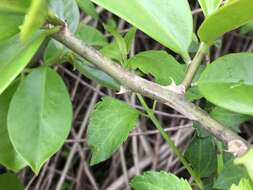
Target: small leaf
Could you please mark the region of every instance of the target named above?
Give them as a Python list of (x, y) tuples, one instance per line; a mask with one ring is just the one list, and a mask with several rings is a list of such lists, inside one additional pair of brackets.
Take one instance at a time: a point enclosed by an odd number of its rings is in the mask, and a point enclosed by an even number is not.
[[(26, 165), (25, 161), (22, 158), (15, 150), (10, 140), (9, 135), (7, 129), (7, 115), (9, 107), (10, 102), (14, 93), (16, 90), (18, 83), (18, 81), (16, 81), (8, 87), (3, 94), (0, 95), (0, 146), (0, 164), (1, 164), (7, 168), (15, 172), (17, 172), (21, 169), (25, 167)], [(0, 187), (2, 187), (1, 184)]]
[(109, 44), (108, 43), (107, 40), (101, 32), (95, 28), (84, 24), (85, 23), (80, 23), (76, 33), (77, 37), (79, 38), (88, 44), (88, 45), (102, 47)]
[(155, 172), (151, 171), (149, 172), (145, 172), (143, 176), (138, 176), (133, 179), (130, 184), (133, 189), (136, 190), (192, 190), (191, 186), (189, 184), (186, 180), (178, 178), (178, 177), (172, 174), (165, 172)]
[(198, 34), (202, 42), (211, 43), (217, 39), (217, 38), (225, 33), (237, 28), (245, 24), (253, 18), (252, 10), (253, 6), (253, 1), (251, 0), (235, 0), (226, 4), (222, 7), (216, 11), (204, 21), (201, 25), (199, 29)]
[(112, 155), (127, 138), (130, 132), (135, 128), (138, 117), (138, 112), (125, 103), (115, 99), (108, 97), (104, 97), (101, 102), (98, 103), (94, 111), (91, 115), (87, 134), (88, 142), (89, 148), (90, 146), (92, 152), (91, 165), (94, 165), (107, 159)]
[(210, 114), (214, 119), (218, 121), (225, 126), (229, 128), (230, 128), (236, 132), (240, 132), (239, 125), (244, 122), (252, 118), (252, 117), (245, 115), (240, 114), (233, 112), (227, 110), (219, 107), (215, 107), (211, 112)]
[(197, 173), (200, 177), (208, 177), (212, 175), (216, 170), (217, 166), (217, 162), (216, 149), (215, 145), (212, 139), (212, 137), (201, 138), (197, 136), (195, 136), (192, 141), (190, 145), (188, 146), (186, 151), (185, 154), (186, 159), (189, 161), (193, 168)]
[(242, 180), (241, 178), (239, 185), (237, 186), (233, 184), (230, 189), (231, 190), (251, 190), (253, 189), (253, 185), (250, 180), (243, 178)]
[(146, 33), (159, 42), (178, 53), (182, 54), (184, 57), (188, 56), (187, 51), (192, 39), (193, 30), (192, 17), (188, 2), (189, 1), (183, 0), (177, 0), (177, 3), (173, 0), (133, 0), (129, 1), (109, 0), (91, 0), (94, 2), (126, 20), (134, 26)]
[(176, 84), (180, 83), (183, 77), (185, 72), (184, 70), (184, 66), (179, 64), (173, 57), (164, 51), (158, 51), (150, 50), (152, 51), (148, 51), (142, 52), (134, 56), (133, 58), (129, 59), (127, 64), (130, 68), (134, 69), (138, 69), (142, 71), (142, 72), (146, 74), (150, 74), (155, 77), (155, 81), (160, 84), (164, 85), (168, 85), (171, 84), (172, 80), (175, 81)]
[(253, 31), (253, 20), (252, 20), (245, 25), (241, 27), (240, 32), (240, 33), (246, 35), (244, 34), (252, 33)]
[(98, 69), (93, 67), (93, 66), (88, 64), (85, 60), (76, 60), (74, 64), (75, 68), (82, 74), (86, 76), (88, 78), (97, 82), (103, 86), (111, 89), (118, 90), (119, 90), (120, 86), (118, 82), (117, 82), (107, 74), (104, 72)]
[(205, 16), (207, 17), (213, 13), (214, 11), (218, 9), (222, 2), (222, 0), (198, 0), (201, 7)]
[(19, 178), (15, 175), (10, 173), (8, 173), (0, 175), (0, 185), (1, 189), (6, 190), (24, 190), (24, 188)]
[[(100, 51), (103, 55), (112, 59), (120, 62), (121, 60), (121, 53), (118, 46), (116, 42), (115, 41), (103, 47)], [(126, 34), (124, 37), (125, 43), (126, 43), (127, 53), (129, 53), (132, 43), (133, 43), (136, 31), (136, 29), (135, 28), (131, 28)]]
[(29, 62), (38, 49), (42, 43), (46, 36), (46, 32), (38, 32), (31, 37), (28, 42), (24, 43), (20, 43), (19, 35), (17, 35), (11, 38), (0, 43), (0, 74), (1, 78), (0, 83), (0, 94), (5, 90), (12, 81), (16, 78)]
[(44, 162), (58, 150), (63, 144), (69, 133), (71, 125), (72, 113), (70, 98), (64, 83), (55, 71), (45, 67), (35, 69), (35, 70), (26, 77), (21, 83), (13, 97), (10, 106), (8, 114), (8, 129), (10, 138), (13, 145), (17, 151), (24, 159), (37, 175)]
[(32, 2), (28, 12), (25, 17), (24, 22), (21, 28), (21, 30), (20, 37), (22, 42), (26, 42), (29, 37), (39, 29), (44, 23), (46, 19), (47, 13), (47, 0), (32, 0)]
[(227, 161), (224, 166), (223, 169), (218, 177), (215, 182), (213, 187), (216, 189), (227, 190), (231, 187), (232, 184), (238, 184), (241, 179), (242, 178), (246, 178), (248, 177), (247, 172), (244, 168), (241, 167), (233, 164), (234, 160), (232, 159), (228, 161)]
[(252, 180), (253, 180), (253, 149), (250, 149), (246, 154), (241, 157), (240, 157), (235, 160), (235, 164), (239, 164), (244, 165), (248, 172), (248, 173)]
[(93, 3), (89, 0), (76, 0), (79, 6), (82, 10), (84, 12), (88, 15), (92, 16), (94, 19), (98, 20), (99, 18), (98, 13), (97, 15), (96, 9)]
[(231, 111), (248, 115), (253, 115), (253, 101), (252, 97), (253, 91), (253, 76), (251, 72), (253, 69), (253, 63), (252, 65), (253, 57), (253, 53), (238, 53), (236, 54), (230, 54), (223, 57), (219, 58), (211, 64), (209, 64), (202, 74), (198, 82), (198, 86), (200, 91), (206, 99), (215, 104), (223, 108), (227, 109)]
[(49, 7), (56, 15), (67, 23), (69, 28), (72, 33), (75, 33), (78, 27), (80, 18), (80, 14), (78, 6), (75, 0), (49, 0)]

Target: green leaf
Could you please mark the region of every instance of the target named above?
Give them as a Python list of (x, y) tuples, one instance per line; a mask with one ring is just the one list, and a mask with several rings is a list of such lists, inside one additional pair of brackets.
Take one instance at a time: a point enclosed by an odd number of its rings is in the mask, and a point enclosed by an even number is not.
[(138, 112), (125, 103), (110, 97), (104, 97), (101, 102), (98, 103), (94, 111), (91, 115), (87, 134), (88, 144), (92, 152), (91, 165), (94, 165), (107, 159), (112, 155), (127, 138), (130, 132), (135, 128), (138, 117)]
[(177, 3), (173, 0), (133, 0), (129, 1), (109, 0), (92, 0), (92, 1), (105, 8), (117, 15), (121, 17), (133, 25), (149, 35), (156, 40), (176, 52), (182, 54), (185, 58), (188, 54), (187, 51), (190, 44), (192, 40), (193, 30), (192, 17), (188, 2), (189, 1), (183, 0), (177, 0)]
[(1, 0), (0, 7), (0, 12), (5, 11), (10, 12), (21, 13), (25, 14), (29, 6), (30, 6), (31, 0), (10, 0), (12, 1), (8, 0)]
[(252, 190), (253, 188), (253, 186), (250, 180), (243, 178), (242, 180), (241, 178), (239, 185), (237, 186), (233, 184), (230, 189), (231, 190)]
[(251, 148), (246, 154), (241, 157), (240, 157), (235, 160), (235, 164), (239, 164), (244, 165), (248, 172), (248, 173), (252, 180), (253, 180), (253, 149)]
[(89, 0), (76, 0), (79, 6), (82, 10), (84, 12), (88, 15), (92, 16), (94, 19), (98, 20), (99, 18), (98, 13), (97, 15), (96, 9), (93, 3)]
[(253, 20), (252, 20), (245, 25), (241, 27), (240, 32), (241, 34), (245, 34), (252, 33), (253, 31)]
[(78, 27), (80, 18), (80, 14), (78, 6), (75, 0), (49, 0), (49, 7), (56, 15), (67, 23), (69, 28), (72, 33), (75, 33)]
[(8, 86), (22, 71), (32, 58), (42, 43), (46, 36), (46, 32), (39, 32), (35, 34), (25, 43), (21, 43), (20, 40), (19, 35), (17, 35), (11, 38), (0, 43), (0, 74), (1, 78), (0, 83), (0, 95)]
[(198, 34), (202, 42), (211, 43), (217, 39), (220, 36), (227, 32), (237, 28), (245, 24), (253, 18), (252, 10), (253, 6), (253, 1), (251, 0), (235, 0), (233, 1), (228, 3), (223, 6), (216, 11), (202, 23), (199, 29)]
[(214, 143), (212, 137), (201, 138), (196, 135), (195, 135), (191, 143), (187, 148), (185, 155), (186, 159), (189, 161), (193, 168), (198, 174), (201, 177), (208, 177), (212, 175), (216, 170), (217, 166), (216, 148)]
[(126, 62), (127, 58), (128, 50), (127, 52), (127, 47), (126, 43), (124, 39), (121, 35), (117, 30), (117, 29), (109, 25), (104, 25), (104, 28), (113, 35), (114, 38), (118, 48), (119, 48), (120, 56), (120, 63), (122, 63), (122, 64)]
[(47, 0), (32, 0), (32, 2), (28, 12), (25, 17), (24, 22), (21, 28), (21, 30), (20, 37), (22, 42), (26, 42), (30, 37), (30, 36), (38, 30), (44, 23), (46, 19), (48, 11), (47, 10), (47, 5), (48, 7)]
[(223, 108), (227, 109), (231, 111), (248, 115), (253, 115), (253, 100), (252, 96), (253, 92), (253, 76), (251, 72), (253, 69), (253, 63), (252, 65), (253, 57), (253, 53), (239, 53), (235, 54), (232, 54), (219, 58), (211, 64), (209, 64), (202, 74), (198, 82), (198, 86), (200, 91), (206, 99), (215, 104)]
[(17, 151), (24, 159), (37, 175), (44, 162), (58, 150), (63, 144), (69, 133), (71, 125), (72, 113), (71, 103), (69, 95), (64, 83), (60, 77), (55, 71), (45, 67), (36, 69), (26, 77), (21, 83), (13, 97), (9, 108), (7, 124), (10, 138), (13, 145)]
[(21, 183), (20, 179), (15, 175), (10, 173), (8, 173), (0, 175), (0, 185), (1, 189), (8, 190), (24, 190), (24, 188), (22, 184)]
[(214, 11), (218, 9), (222, 2), (222, 0), (198, 0), (201, 7), (205, 16), (207, 17), (213, 13)]
[(142, 71), (142, 72), (146, 74), (150, 74), (155, 77), (155, 81), (160, 84), (164, 85), (168, 85), (171, 84), (172, 80), (176, 83), (180, 83), (183, 77), (185, 72), (184, 70), (184, 66), (179, 64), (173, 57), (164, 51), (159, 51), (152, 50), (148, 51), (142, 52), (134, 56), (133, 58), (129, 59), (127, 64), (130, 68), (134, 69), (138, 69)]
[(108, 45), (107, 39), (104, 36), (100, 31), (95, 28), (84, 24), (85, 23), (80, 23), (78, 29), (76, 33), (77, 37), (79, 38), (88, 44), (88, 45), (102, 47)]
[(107, 74), (104, 72), (98, 69), (93, 67), (93, 66), (88, 64), (85, 60), (76, 60), (74, 64), (75, 68), (82, 74), (86, 76), (88, 78), (97, 82), (101, 85), (108, 88), (116, 90), (119, 90), (120, 88), (120, 86), (118, 82), (117, 82)]
[(135, 190), (181, 190), (192, 190), (191, 186), (189, 184), (186, 180), (178, 178), (178, 177), (174, 175), (163, 171), (159, 172), (149, 171), (151, 172), (145, 172), (143, 176), (138, 176), (133, 179), (130, 184), (131, 187)]
[[(118, 46), (116, 42), (115, 41), (103, 47), (100, 51), (103, 55), (110, 58), (120, 62), (121, 60), (121, 53)], [(131, 28), (126, 34), (124, 37), (125, 42), (126, 44), (127, 52), (128, 54), (130, 50), (135, 37), (136, 29), (137, 28)]]
[(234, 160), (232, 159), (225, 163), (224, 167), (220, 174), (216, 180), (213, 187), (216, 189), (227, 190), (231, 187), (232, 184), (238, 184), (241, 179), (242, 178), (246, 178), (248, 177), (247, 172), (244, 168), (241, 167), (233, 164)]
[(0, 164), (4, 165), (7, 168), (15, 172), (17, 172), (21, 169), (25, 167), (26, 165), (25, 161), (22, 158), (15, 150), (12, 144), (11, 143), (7, 129), (7, 115), (9, 107), (10, 102), (13, 95), (16, 90), (18, 83), (16, 80), (13, 84), (8, 87), (4, 93), (0, 95), (0, 143)]
[(4, 12), (0, 11), (0, 24), (1, 22), (0, 31), (0, 42), (9, 38), (13, 36), (19, 32), (19, 28), (18, 28), (22, 23), (24, 18), (24, 14), (8, 12)]
[(240, 114), (233, 112), (227, 110), (219, 107), (215, 107), (211, 112), (210, 114), (214, 119), (218, 121), (225, 126), (229, 128), (230, 128), (236, 132), (240, 132), (239, 125), (244, 122), (252, 118), (252, 117), (245, 115)]

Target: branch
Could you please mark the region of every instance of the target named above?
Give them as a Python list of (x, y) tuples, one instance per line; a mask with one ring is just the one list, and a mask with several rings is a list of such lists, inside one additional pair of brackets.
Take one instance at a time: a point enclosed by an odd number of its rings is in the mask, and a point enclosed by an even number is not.
[(156, 100), (173, 108), (177, 111), (184, 115), (191, 120), (198, 122), (204, 128), (217, 138), (225, 143), (228, 147), (228, 151), (232, 153), (237, 156), (239, 156), (247, 152), (250, 146), (250, 144), (231, 130), (225, 127), (215, 120), (210, 117), (206, 112), (194, 104), (186, 100), (183, 95), (180, 95), (170, 91), (165, 87), (150, 81), (144, 79), (130, 72), (125, 70), (118, 64), (109, 59), (104, 56), (97, 50), (78, 39), (65, 27), (60, 32), (53, 35), (53, 38), (60, 42), (80, 56), (89, 61), (108, 74), (124, 86), (133, 91), (141, 94), (152, 99)]

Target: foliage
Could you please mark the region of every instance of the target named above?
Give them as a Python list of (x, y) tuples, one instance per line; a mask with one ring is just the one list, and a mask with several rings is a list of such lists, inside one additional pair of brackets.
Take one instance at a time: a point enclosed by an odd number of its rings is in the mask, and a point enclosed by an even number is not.
[[(178, 96), (183, 101), (185, 97), (190, 101), (198, 100), (203, 97), (203, 108), (214, 118), (227, 128), (239, 133), (239, 125), (243, 122), (250, 119), (253, 114), (253, 77), (252, 72), (253, 53), (234, 53), (217, 58), (208, 65), (202, 64), (204, 56), (208, 54), (212, 46), (217, 44), (216, 40), (226, 33), (242, 26), (241, 34), (247, 34), (252, 32), (253, 8), (253, 0), (233, 0), (227, 1), (222, 4), (221, 0), (198, 0), (205, 17), (197, 31), (198, 37), (193, 33), (193, 20), (188, 0), (43, 0), (3, 0), (0, 4), (0, 160), (0, 164), (12, 171), (17, 172), (28, 165), (37, 175), (45, 162), (60, 149), (70, 132), (72, 120), (72, 108), (69, 94), (66, 85), (56, 71), (51, 68), (56, 64), (69, 63), (83, 75), (105, 87), (125, 93), (130, 91), (107, 73), (92, 65), (94, 61), (90, 55), (80, 57), (80, 52), (72, 51), (54, 39), (54, 33), (67, 31), (66, 27), (79, 39), (97, 56), (103, 55), (102, 62), (112, 58), (115, 66), (132, 72), (132, 76), (139, 75), (150, 79), (165, 89), (178, 93), (178, 89), (183, 89)], [(199, 188), (208, 187), (221, 190), (247, 190), (252, 189), (253, 171), (252, 149), (240, 158), (227, 158), (226, 147), (210, 134), (197, 127), (197, 131), (185, 151), (184, 156), (165, 132), (153, 112), (140, 94), (132, 94), (137, 95), (147, 115), (138, 111), (126, 103), (111, 97), (103, 97), (101, 101), (97, 103), (90, 117), (87, 133), (87, 140), (91, 153), (91, 165), (97, 164), (110, 158), (128, 138), (129, 134), (136, 126), (140, 113), (149, 118), (178, 157), (184, 166), (191, 175)], [(130, 185), (136, 190), (163, 190), (167, 189), (178, 190), (191, 190), (194, 185), (169, 173), (152, 171), (133, 178)], [(133, 54), (135, 37), (137, 28), (170, 49), (160, 50), (150, 50)], [(96, 6), (101, 6), (127, 21), (134, 26), (122, 34), (118, 29), (116, 20), (101, 24), (100, 20), (104, 21), (96, 11)], [(8, 173), (0, 176), (0, 186), (6, 189), (22, 189), (21, 185), (13, 175)], [(80, 10), (94, 19), (98, 27), (91, 26), (80, 21)], [(140, 88), (139, 92), (145, 91), (145, 86)], [(111, 38), (106, 38), (104, 33), (109, 34)], [(151, 102), (154, 108), (157, 102)], [(38, 57), (44, 58), (38, 62)], [(75, 42), (80, 42), (73, 37)]]

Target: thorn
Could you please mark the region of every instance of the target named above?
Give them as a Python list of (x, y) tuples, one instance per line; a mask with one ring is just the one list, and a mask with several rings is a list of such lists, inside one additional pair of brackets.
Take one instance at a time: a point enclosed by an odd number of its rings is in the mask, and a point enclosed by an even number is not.
[(123, 86), (120, 86), (120, 91), (115, 94), (119, 94), (118, 95), (124, 94), (130, 92), (130, 90)]
[(169, 90), (178, 94), (182, 94), (181, 95), (185, 94), (186, 90), (185, 86), (181, 84), (180, 85), (176, 85), (175, 81), (171, 78), (171, 82), (172, 81), (170, 85), (168, 86), (163, 87)]

